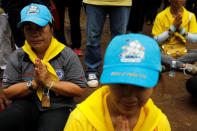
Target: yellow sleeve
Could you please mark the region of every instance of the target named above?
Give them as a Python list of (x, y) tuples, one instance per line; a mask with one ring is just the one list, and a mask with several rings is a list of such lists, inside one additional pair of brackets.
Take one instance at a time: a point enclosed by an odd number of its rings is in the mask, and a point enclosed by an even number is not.
[(192, 33), (197, 33), (197, 24), (196, 17), (193, 12), (192, 15), (189, 28), (189, 32)]
[(168, 120), (166, 116), (163, 114), (162, 117), (157, 126), (157, 131), (171, 131), (171, 128)]
[(152, 30), (152, 34), (155, 36), (156, 36), (164, 32), (165, 30), (163, 28), (163, 24), (162, 23), (160, 14), (158, 14), (155, 19)]
[(93, 127), (82, 113), (76, 108), (76, 109), (72, 111), (69, 117), (65, 126), (64, 131), (95, 131), (94, 127)]

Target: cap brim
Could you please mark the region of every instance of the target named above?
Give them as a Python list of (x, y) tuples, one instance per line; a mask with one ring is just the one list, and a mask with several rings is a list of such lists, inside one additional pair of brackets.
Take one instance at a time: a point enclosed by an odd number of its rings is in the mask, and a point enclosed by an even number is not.
[(27, 18), (22, 20), (22, 21), (18, 23), (17, 27), (20, 28), (22, 26), (23, 22), (31, 22), (43, 27), (48, 24), (48, 21), (40, 18), (34, 17), (27, 17)]
[(158, 70), (154, 70), (149, 68), (145, 68), (141, 67), (142, 68), (135, 66), (136, 67), (128, 66), (123, 66), (119, 67), (112, 67), (104, 69), (101, 75), (100, 82), (102, 84), (113, 84), (117, 83), (122, 84), (128, 84), (135, 85), (148, 88), (152, 88), (152, 87), (156, 86), (156, 85), (158, 81), (159, 76), (159, 72)]

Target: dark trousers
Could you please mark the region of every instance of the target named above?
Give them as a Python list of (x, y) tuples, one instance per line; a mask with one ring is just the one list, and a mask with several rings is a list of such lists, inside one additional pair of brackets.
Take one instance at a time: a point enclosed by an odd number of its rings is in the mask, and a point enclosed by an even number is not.
[(164, 9), (169, 6), (170, 6), (169, 0), (164, 0), (164, 8), (162, 9)]
[(153, 24), (155, 18), (157, 14), (158, 9), (159, 9), (162, 2), (162, 0), (148, 0), (150, 1), (145, 1), (145, 7), (144, 5), (145, 11), (146, 22), (147, 21), (149, 21)]
[(65, 9), (66, 7), (68, 8), (69, 20), (70, 18), (71, 34), (72, 48), (80, 48), (81, 44), (81, 39), (80, 22), (80, 16), (81, 4), (81, 0), (62, 0), (64, 1), (58, 0), (53, 0), (56, 6), (59, 16), (59, 20), (60, 30), (55, 31), (56, 37), (59, 41), (66, 44), (65, 34), (64, 29), (65, 25), (64, 27), (65, 21), (64, 23), (65, 17)]
[(187, 80), (186, 84), (186, 88), (187, 90), (192, 96), (197, 97), (197, 76), (192, 76), (191, 78)]
[(63, 131), (65, 125), (67, 120), (70, 113), (70, 110), (65, 108), (53, 109), (45, 111), (39, 111), (36, 104), (31, 100), (25, 99), (21, 99), (13, 101), (13, 103), (9, 105), (6, 109), (1, 112), (0, 113), (0, 131)]
[(132, 5), (130, 10), (130, 14), (129, 21), (127, 27), (127, 31), (131, 31), (131, 32), (135, 33), (139, 32), (143, 30), (144, 18), (144, 6), (145, 0), (133, 0), (132, 3)]

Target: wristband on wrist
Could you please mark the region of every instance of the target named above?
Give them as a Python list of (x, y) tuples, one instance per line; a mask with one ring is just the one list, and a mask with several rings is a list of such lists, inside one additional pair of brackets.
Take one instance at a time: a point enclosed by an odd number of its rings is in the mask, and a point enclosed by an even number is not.
[(52, 80), (52, 81), (49, 88), (47, 89), (50, 90), (51, 89), (54, 83), (54, 80)]
[(176, 30), (176, 28), (172, 25), (169, 27), (171, 31), (175, 32)]
[(52, 80), (52, 81), (49, 88), (48, 89), (47, 95), (48, 94), (49, 96), (49, 91), (52, 87), (54, 83), (54, 80)]
[(32, 91), (34, 92), (37, 91), (33, 88), (32, 81), (33, 80), (28, 80), (30, 81), (27, 81), (27, 88)]
[(169, 27), (168, 31), (168, 35), (171, 36), (172, 36), (173, 32)]
[(181, 28), (179, 34), (184, 35), (186, 31), (185, 30), (184, 28)]
[(189, 33), (185, 31), (183, 35), (183, 37), (186, 37), (188, 34)]

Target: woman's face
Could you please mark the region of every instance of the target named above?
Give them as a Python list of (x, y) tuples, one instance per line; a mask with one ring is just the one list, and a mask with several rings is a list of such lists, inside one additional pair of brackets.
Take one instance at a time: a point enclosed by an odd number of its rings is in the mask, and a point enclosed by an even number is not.
[(110, 94), (112, 106), (116, 108), (120, 113), (126, 115), (130, 115), (134, 113), (135, 113), (141, 109), (141, 107), (145, 105), (147, 101), (150, 97), (153, 91), (153, 88), (145, 88), (133, 85), (119, 84), (109, 84), (111, 92)]
[(185, 0), (170, 0), (171, 6), (178, 8), (179, 8), (185, 5)]
[(39, 26), (38, 25), (31, 22), (26, 22), (24, 25), (24, 31), (25, 37), (27, 41), (30, 45), (35, 51), (46, 51), (46, 50), (50, 44), (51, 43), (52, 35), (52, 29), (48, 23), (47, 25), (43, 27)]

